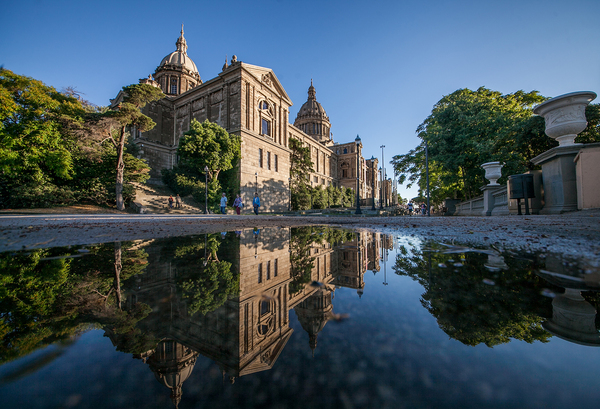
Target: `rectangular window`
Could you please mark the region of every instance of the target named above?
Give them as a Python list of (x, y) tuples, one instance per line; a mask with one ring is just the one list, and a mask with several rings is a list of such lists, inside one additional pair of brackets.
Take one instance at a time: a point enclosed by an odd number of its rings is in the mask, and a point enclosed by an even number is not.
[(271, 168), (271, 153), (269, 152), (267, 152), (267, 169), (270, 170)]
[(259, 167), (263, 168), (263, 150), (259, 148)]
[(171, 94), (177, 94), (177, 79), (173, 78), (175, 79), (171, 79)]
[(271, 264), (270, 259), (268, 262), (267, 260), (266, 275), (266, 279), (269, 280), (270, 278), (271, 268)]
[(268, 120), (264, 119), (262, 119), (261, 126), (261, 133), (264, 135), (270, 136), (270, 123)]
[(278, 155), (276, 154), (274, 154), (274, 168), (275, 172), (278, 172)]
[(262, 270), (263, 264), (261, 263), (259, 263), (258, 268), (258, 283), (262, 283)]
[(278, 273), (278, 259), (275, 259), (274, 262), (274, 277), (277, 277)]

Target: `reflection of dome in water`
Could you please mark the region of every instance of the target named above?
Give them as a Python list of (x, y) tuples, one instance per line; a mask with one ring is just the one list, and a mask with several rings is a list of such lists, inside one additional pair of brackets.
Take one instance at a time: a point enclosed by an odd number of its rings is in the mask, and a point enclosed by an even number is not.
[(191, 374), (195, 364), (198, 353), (172, 340), (160, 342), (155, 350), (154, 354), (149, 357), (147, 362), (154, 373), (157, 380), (162, 384), (171, 389), (171, 398), (176, 408), (181, 400), (182, 392), (182, 384)]
[(294, 308), (294, 310), (302, 327), (309, 334), (309, 345), (314, 354), (317, 344), (317, 338), (319, 333), (324, 327), (327, 322), (333, 317), (332, 306), (332, 294), (330, 290), (319, 289), (300, 304)]

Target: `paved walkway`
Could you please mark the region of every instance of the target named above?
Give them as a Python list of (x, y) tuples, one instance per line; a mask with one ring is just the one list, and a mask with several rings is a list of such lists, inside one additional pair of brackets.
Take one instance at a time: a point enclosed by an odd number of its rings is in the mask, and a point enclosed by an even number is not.
[(314, 224), (366, 229), (374, 229), (392, 234), (416, 236), (437, 241), (484, 246), (494, 246), (498, 248), (549, 252), (589, 258), (600, 266), (600, 209), (552, 216), (459, 217), (425, 217), (421, 216), (373, 217), (330, 216), (208, 215), (161, 214), (157, 215), (118, 214), (70, 215), (0, 215), (0, 251), (44, 247), (157, 238), (270, 226), (289, 227)]

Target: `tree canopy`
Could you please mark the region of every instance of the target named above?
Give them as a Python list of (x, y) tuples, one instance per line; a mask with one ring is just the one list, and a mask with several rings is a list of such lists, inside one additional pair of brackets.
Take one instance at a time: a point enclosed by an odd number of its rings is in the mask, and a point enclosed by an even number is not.
[(296, 210), (301, 209), (309, 209), (311, 206), (311, 188), (309, 179), (311, 171), (313, 173), (313, 166), (309, 147), (305, 147), (301, 141), (293, 137), (289, 138), (290, 158), (290, 181), (292, 208)]
[[(482, 87), (477, 90), (460, 89), (444, 97), (435, 104), (431, 113), (417, 128), (417, 133), (422, 142), (407, 154), (394, 156), (392, 163), (401, 183), (407, 182), (408, 186), (417, 183), (422, 193), (425, 189), (425, 146), (427, 142), (429, 151), (431, 196), (438, 201), (446, 197), (470, 198), (479, 194), (479, 188), (486, 184), (481, 164), (492, 161), (501, 161), (504, 165), (502, 183), (508, 175), (522, 173), (534, 167), (529, 160), (558, 144), (544, 134), (544, 118), (533, 115), (532, 107), (547, 99), (535, 91), (505, 94)], [(590, 124), (577, 140), (589, 142), (598, 140), (598, 106), (590, 105), (586, 112)]]
[(204, 172), (205, 165), (208, 168), (209, 178), (218, 178), (219, 172), (231, 169), (236, 165), (235, 159), (239, 158), (240, 152), (240, 140), (239, 136), (233, 134), (229, 134), (226, 130), (218, 125), (207, 120), (202, 123), (193, 118), (190, 124), (190, 130), (186, 132), (179, 142), (178, 153), (182, 165), (198, 169), (199, 172)]
[[(74, 88), (68, 87), (63, 93), (34, 79), (16, 74), (0, 67), (0, 207), (42, 207), (80, 202), (90, 202), (98, 204), (113, 204), (116, 200), (116, 181), (113, 170), (122, 167), (121, 193), (125, 200), (132, 200), (135, 192), (126, 182), (132, 180), (145, 181), (148, 167), (140, 160), (127, 153), (125, 142), (128, 135), (123, 128), (132, 124), (143, 130), (153, 125), (150, 120), (139, 112), (139, 108), (150, 93), (151, 99), (163, 95), (157, 88), (138, 85), (124, 87), (127, 94), (119, 111), (111, 111), (106, 108), (98, 107), (82, 99)], [(114, 142), (110, 146), (99, 143), (109, 138)], [(121, 130), (120, 137), (112, 132), (117, 129)]]
[[(209, 206), (216, 209), (218, 205), (218, 199), (224, 190), (229, 198), (239, 192), (239, 180), (236, 170), (239, 163), (241, 148), (241, 140), (238, 135), (230, 134), (223, 128), (218, 125), (207, 120), (202, 123), (192, 118), (189, 131), (180, 139), (178, 148), (179, 162), (172, 170), (162, 169), (163, 180), (170, 188), (182, 196), (192, 195), (199, 202), (205, 202), (205, 184), (208, 180), (208, 198)], [(204, 170), (205, 166), (209, 169), (206, 174)]]

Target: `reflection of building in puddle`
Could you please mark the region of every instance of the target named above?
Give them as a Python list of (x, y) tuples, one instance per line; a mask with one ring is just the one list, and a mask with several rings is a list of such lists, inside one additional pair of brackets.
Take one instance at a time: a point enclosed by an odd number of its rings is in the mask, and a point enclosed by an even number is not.
[[(227, 257), (237, 278), (239, 273), (239, 296), (229, 299), (215, 310), (206, 314), (191, 314), (186, 300), (182, 298), (179, 277), (182, 267), (172, 260), (178, 249), (191, 247), (183, 241), (180, 248), (169, 248), (160, 240), (147, 247), (148, 265), (144, 274), (136, 277), (135, 288), (128, 293), (129, 305), (139, 301), (152, 307), (152, 313), (138, 325), (161, 341), (157, 347), (136, 356), (148, 363), (160, 382), (171, 389), (171, 396), (176, 406), (181, 398), (181, 384), (190, 376), (198, 354), (204, 355), (217, 363), (223, 372), (233, 383), (236, 377), (271, 369), (294, 331), (289, 326), (289, 310), (294, 309), (302, 326), (309, 336), (309, 345), (314, 354), (318, 334), (334, 316), (332, 302), (335, 286), (356, 289), (361, 296), (364, 286), (363, 276), (369, 263), (374, 263), (367, 251), (375, 240), (377, 248), (381, 239), (380, 235), (371, 233), (352, 234), (353, 239), (337, 246), (324, 240), (310, 239), (306, 249), (301, 249), (300, 254), (308, 254), (310, 280), (302, 281), (319, 283), (313, 286), (303, 284), (293, 289), (294, 275), (291, 258), (290, 239), (291, 233), (289, 228), (266, 228), (256, 234), (252, 229), (228, 235), (224, 242), (233, 242), (226, 254), (219, 253), (218, 257), (222, 262)], [(206, 266), (203, 250), (198, 250), (197, 266)], [(196, 242), (204, 241), (206, 249), (206, 240), (195, 237)]]
[(550, 270), (542, 270), (537, 274), (547, 281), (565, 289), (565, 293), (556, 295), (552, 302), (553, 311), (552, 318), (542, 324), (547, 331), (558, 337), (574, 343), (590, 346), (600, 346), (600, 336), (595, 323), (597, 310), (581, 295), (581, 291), (600, 291), (600, 281), (595, 275), (572, 271), (572, 269), (566, 268), (562, 261), (548, 255), (546, 262), (546, 268)]

